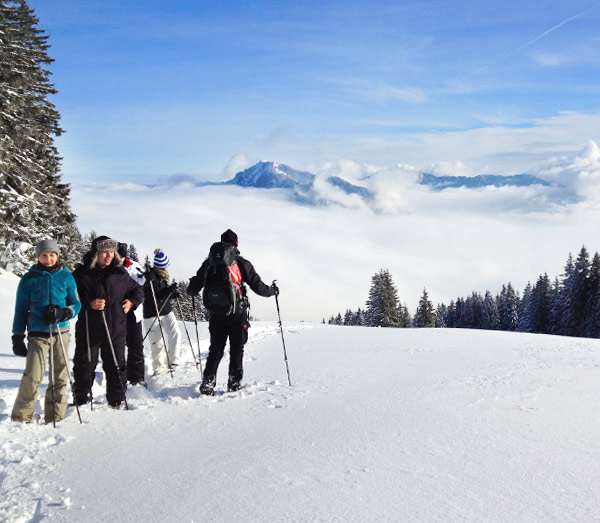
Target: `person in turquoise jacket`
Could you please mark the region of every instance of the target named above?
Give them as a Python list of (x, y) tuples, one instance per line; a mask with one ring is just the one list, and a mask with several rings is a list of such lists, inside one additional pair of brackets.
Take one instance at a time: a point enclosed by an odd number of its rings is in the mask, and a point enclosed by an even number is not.
[[(51, 351), (54, 365), (53, 374), (45, 396), (44, 413), (45, 422), (49, 423), (59, 421), (64, 418), (67, 404), (66, 389), (68, 378), (68, 350), (70, 341), (69, 320), (78, 314), (81, 308), (74, 277), (59, 262), (59, 246), (55, 240), (49, 239), (40, 241), (36, 247), (37, 262), (21, 279), (17, 291), (12, 332), (13, 351), (15, 355), (26, 357), (25, 368), (11, 416), (14, 421), (25, 422), (32, 422), (39, 388), (44, 376), (47, 361)], [(26, 330), (28, 335), (28, 345), (24, 344)]]

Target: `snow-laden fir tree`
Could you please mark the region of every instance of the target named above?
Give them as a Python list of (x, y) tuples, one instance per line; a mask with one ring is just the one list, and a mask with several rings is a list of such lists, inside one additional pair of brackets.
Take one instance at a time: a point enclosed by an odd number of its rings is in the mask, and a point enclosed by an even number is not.
[(499, 325), (499, 329), (505, 331), (512, 331), (516, 330), (518, 319), (518, 314), (520, 302), (520, 297), (515, 291), (510, 282), (506, 285), (503, 285), (500, 294), (496, 297), (496, 301), (498, 313)]
[[(189, 280), (183, 280), (185, 281), (176, 282), (178, 294), (179, 294), (178, 298), (173, 298), (171, 303), (174, 312), (177, 319), (181, 321), (194, 322), (194, 304), (195, 306), (195, 317), (197, 322), (207, 321), (207, 315), (202, 303), (201, 294), (193, 297), (187, 294), (186, 290), (189, 285)], [(181, 306), (181, 312), (180, 314), (179, 305)]]
[(496, 300), (492, 295), (490, 291), (487, 290), (484, 297), (483, 304), (483, 312), (482, 323), (481, 328), (488, 330), (497, 330), (499, 327), (499, 315)]
[(596, 338), (600, 337), (600, 255), (596, 252), (592, 260), (588, 281), (588, 294), (586, 303), (585, 322), (584, 328), (586, 337), (592, 337)]
[(520, 332), (530, 332), (531, 326), (531, 319), (529, 315), (530, 310), (531, 310), (530, 306), (532, 291), (532, 286), (530, 282), (528, 282), (523, 292), (523, 295), (520, 301), (516, 330)]
[(398, 327), (398, 310), (399, 302), (396, 289), (391, 276), (388, 270), (381, 269), (379, 272), (372, 276), (368, 300), (367, 299), (365, 317), (367, 326), (376, 327)]
[(550, 333), (552, 329), (551, 320), (552, 307), (555, 299), (555, 291), (547, 273), (540, 276), (531, 291), (527, 314), (529, 318), (530, 326), (528, 332), (539, 333)]
[(426, 288), (424, 288), (413, 321), (413, 325), (418, 328), (426, 328), (435, 326), (435, 315), (433, 305), (428, 296)]
[(585, 313), (587, 297), (587, 281), (589, 277), (590, 265), (587, 249), (583, 246), (574, 264), (570, 255), (565, 270), (564, 279), (558, 294), (554, 309), (554, 313), (558, 319), (558, 325), (555, 325), (558, 334), (570, 336), (584, 336)]
[(137, 252), (137, 250), (134, 244), (130, 244), (128, 248), (128, 256), (130, 259), (139, 263), (139, 256)]
[(46, 237), (56, 239), (60, 245), (62, 258), (70, 267), (76, 259), (76, 250), (80, 238), (69, 203), (70, 187), (60, 181), (60, 159), (53, 139), (62, 133), (59, 123), (60, 115), (48, 97), (57, 92), (49, 80), (49, 72), (46, 67), (52, 62), (47, 53), (48, 48), (47, 37), (37, 26), (38, 20), (25, 1), (0, 0), (0, 266), (22, 275), (33, 259), (33, 246)]

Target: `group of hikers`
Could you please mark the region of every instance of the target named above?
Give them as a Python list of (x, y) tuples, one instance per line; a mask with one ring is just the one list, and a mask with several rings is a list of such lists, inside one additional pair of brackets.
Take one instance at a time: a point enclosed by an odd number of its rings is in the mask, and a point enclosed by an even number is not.
[[(106, 382), (106, 401), (112, 407), (118, 409), (126, 400), (126, 386), (145, 386), (144, 330), (149, 341), (152, 373), (172, 372), (179, 364), (181, 335), (171, 302), (180, 303), (176, 283), (169, 283), (169, 257), (160, 249), (155, 249), (152, 267), (144, 267), (127, 257), (127, 245), (106, 236), (99, 236), (92, 241), (90, 248), (72, 274), (61, 264), (59, 243), (52, 239), (44, 239), (35, 246), (36, 262), (21, 279), (17, 289), (12, 340), (14, 355), (26, 357), (25, 368), (11, 416), (15, 422), (32, 422), (39, 388), (49, 360), (49, 382), (44, 401), (44, 421), (53, 424), (64, 418), (67, 406), (66, 386), (69, 381), (68, 350), (70, 343), (69, 321), (76, 317), (72, 388), (73, 402), (77, 407), (93, 401), (92, 390), (98, 361), (101, 356)], [(209, 318), (210, 347), (199, 390), (202, 395), (214, 395), (217, 371), (229, 339), (230, 353), (227, 391), (237, 391), (242, 387), (244, 346), (248, 338), (249, 308), (246, 285), (262, 297), (278, 296), (279, 290), (275, 283), (268, 285), (263, 282), (251, 263), (239, 254), (237, 234), (229, 228), (210, 249), (209, 254), (189, 283), (187, 293), (194, 297), (202, 291), (202, 299)]]

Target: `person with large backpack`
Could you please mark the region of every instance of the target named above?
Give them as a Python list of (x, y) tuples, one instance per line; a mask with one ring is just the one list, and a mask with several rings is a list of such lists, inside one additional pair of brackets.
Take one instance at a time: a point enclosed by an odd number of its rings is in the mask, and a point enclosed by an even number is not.
[(236, 391), (240, 389), (243, 376), (243, 362), (244, 346), (248, 338), (249, 318), (249, 304), (246, 292), (245, 283), (258, 295), (268, 297), (278, 294), (278, 288), (274, 283), (270, 286), (265, 284), (255, 270), (251, 262), (242, 257), (238, 249), (238, 237), (230, 228), (221, 235), (221, 241), (212, 245), (208, 256), (190, 282), (186, 292), (191, 295), (196, 295), (203, 289), (203, 303), (209, 316), (209, 324), (210, 342), (209, 353), (200, 387), (200, 394), (213, 396), (218, 366), (223, 356), (226, 343), (229, 337), (230, 355), (228, 381), (228, 391)]

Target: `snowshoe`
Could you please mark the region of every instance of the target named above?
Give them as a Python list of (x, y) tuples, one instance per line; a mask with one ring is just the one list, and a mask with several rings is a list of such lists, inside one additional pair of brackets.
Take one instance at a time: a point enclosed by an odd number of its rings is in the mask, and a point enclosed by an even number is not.
[(207, 379), (203, 379), (203, 380), (200, 385), (199, 390), (200, 394), (204, 395), (208, 395), (210, 396), (214, 395), (215, 379), (213, 378), (209, 378)]
[(229, 380), (228, 383), (228, 392), (234, 392), (239, 391), (242, 387), (241, 382), (238, 380)]

